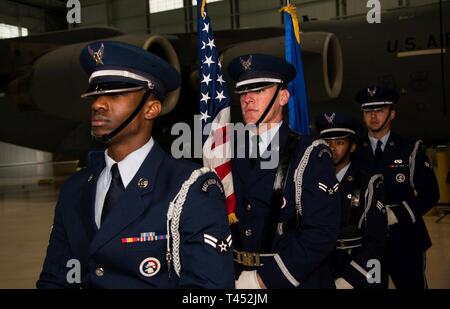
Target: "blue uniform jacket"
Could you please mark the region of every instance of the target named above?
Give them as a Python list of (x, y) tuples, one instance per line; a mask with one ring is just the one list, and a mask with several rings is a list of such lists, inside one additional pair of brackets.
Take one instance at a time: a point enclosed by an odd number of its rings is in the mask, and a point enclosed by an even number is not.
[[(151, 151), (103, 225), (98, 230), (94, 220), (94, 205), (97, 180), (105, 165), (104, 162), (95, 167), (83, 169), (71, 177), (62, 187), (55, 211), (54, 221), (49, 244), (41, 275), (37, 283), (38, 288), (88, 287), (99, 288), (234, 288), (234, 272), (231, 251), (231, 240), (226, 211), (223, 189), (216, 175), (210, 172), (203, 175), (190, 187), (181, 215), (179, 227), (180, 242), (179, 247), (179, 254), (181, 265), (179, 278), (175, 272), (171, 262), (170, 276), (166, 260), (167, 244), (167, 233), (166, 222), (169, 205), (179, 191), (181, 186), (198, 167), (190, 162), (173, 159), (162, 150), (156, 141)], [(73, 258), (81, 262), (81, 284), (69, 284), (66, 279), (69, 269), (65, 264)], [(126, 239), (142, 239), (147, 241), (127, 241)], [(175, 242), (171, 239), (172, 251)]]
[[(328, 147), (323, 144), (319, 144), (311, 152), (302, 177), (302, 185), (301, 206), (302, 210), (301, 227), (294, 228), (282, 233), (276, 233), (271, 246), (272, 257), (256, 270), (268, 288), (334, 288), (334, 283), (328, 259), (330, 252), (334, 249), (339, 229), (340, 201), (337, 191), (337, 181), (335, 175), (335, 170)], [(250, 158), (233, 159), (233, 179), (237, 202), (236, 212), (238, 220), (236, 241), (241, 243), (239, 250), (260, 253), (270, 210), (273, 185), (277, 169), (260, 169), (258, 165), (251, 167)], [(297, 217), (295, 201), (295, 193), (294, 173), (307, 149), (313, 142), (312, 138), (305, 136), (301, 136), (289, 168), (284, 195), (286, 202), (280, 213), (279, 222), (295, 221)], [(278, 133), (280, 137), (280, 150), (284, 151), (290, 130), (283, 122)], [(235, 267), (239, 272), (239, 264)]]
[(383, 173), (386, 194), (385, 201), (387, 206), (393, 211), (399, 222), (389, 227), (390, 242), (395, 241), (397, 247), (416, 247), (423, 251), (427, 250), (431, 245), (431, 241), (422, 217), (428, 211), (436, 204), (439, 198), (439, 191), (437, 181), (431, 164), (425, 153), (425, 148), (421, 141), (409, 140), (401, 137), (392, 131), (383, 152), (380, 164), (376, 163), (368, 137), (363, 138), (358, 144), (356, 155), (358, 169), (364, 170), (370, 174)]
[[(352, 163), (340, 183), (339, 190), (341, 198), (341, 230), (336, 249), (333, 253), (333, 270), (335, 278), (342, 277), (355, 288), (378, 288), (380, 285), (368, 281), (366, 277), (367, 273), (371, 271), (374, 266), (370, 260), (378, 260), (380, 267), (386, 249), (387, 237), (387, 222), (386, 211), (384, 207), (384, 187), (382, 175), (378, 174), (373, 176), (358, 172), (354, 163)], [(376, 278), (381, 280), (381, 274), (379, 273)]]

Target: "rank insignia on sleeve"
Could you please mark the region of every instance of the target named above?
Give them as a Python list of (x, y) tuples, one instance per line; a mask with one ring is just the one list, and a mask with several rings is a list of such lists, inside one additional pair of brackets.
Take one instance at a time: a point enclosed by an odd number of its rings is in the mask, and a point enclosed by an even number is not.
[(328, 187), (324, 184), (320, 182), (318, 184), (319, 189), (327, 193), (331, 196), (335, 194), (337, 192), (339, 185), (339, 183), (337, 183), (332, 187)]
[(224, 193), (224, 190), (222, 185), (219, 180), (212, 178), (208, 178), (210, 179), (205, 180), (202, 185), (202, 189), (200, 189), (204, 192), (207, 192), (209, 188), (209, 187), (213, 186), (217, 187), (220, 191), (222, 193)]
[(208, 234), (204, 234), (204, 242), (214, 248), (221, 254), (227, 254), (230, 250), (232, 243), (232, 238), (230, 234), (226, 239), (218, 239)]
[(384, 210), (384, 205), (379, 201), (378, 200), (376, 205), (379, 210), (382, 211)]

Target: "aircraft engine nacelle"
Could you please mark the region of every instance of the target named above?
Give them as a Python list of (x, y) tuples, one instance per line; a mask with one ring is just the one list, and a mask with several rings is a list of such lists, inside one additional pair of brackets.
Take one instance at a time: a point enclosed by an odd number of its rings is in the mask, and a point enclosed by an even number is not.
[[(301, 44), (303, 55), (305, 77), (307, 88), (309, 101), (314, 102), (320, 102), (335, 98), (340, 94), (342, 88), (343, 72), (343, 66), (341, 46), (338, 39), (334, 34), (325, 32), (309, 32), (301, 34)], [(238, 56), (251, 53), (256, 53), (269, 54), (284, 58), (285, 56), (285, 36), (280, 36), (266, 39), (256, 40), (238, 44), (225, 50), (221, 56), (223, 60), (224, 67), (227, 68), (230, 61)]]
[[(82, 68), (79, 62), (79, 56), (81, 51), (89, 42), (84, 42), (71, 45), (67, 45), (49, 52), (37, 59), (33, 67), (32, 75), (28, 76), (29, 94), (34, 105), (41, 111), (63, 118), (78, 121), (85, 121), (90, 119), (90, 107), (89, 100), (81, 99), (80, 94), (84, 92), (88, 86), (88, 77)], [(126, 35), (109, 38), (107, 40), (124, 42), (139, 46), (152, 52), (165, 59), (180, 72), (180, 64), (176, 52), (166, 36), (156, 35)], [(162, 115), (170, 112), (176, 105), (178, 101), (180, 93), (180, 88), (168, 94), (165, 99), (163, 104)], [(22, 100), (26, 102), (30, 100)]]

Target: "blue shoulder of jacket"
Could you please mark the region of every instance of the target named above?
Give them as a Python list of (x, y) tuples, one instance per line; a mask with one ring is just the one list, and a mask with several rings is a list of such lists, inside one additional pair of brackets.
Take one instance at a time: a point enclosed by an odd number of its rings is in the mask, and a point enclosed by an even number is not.
[(175, 180), (179, 180), (184, 181), (188, 179), (192, 173), (194, 171), (202, 167), (198, 164), (193, 162), (185, 159), (176, 159), (168, 155), (165, 159), (162, 164), (165, 164), (164, 168), (170, 169), (170, 173), (169, 177)]
[(398, 145), (400, 147), (407, 153), (405, 154), (410, 154), (414, 151), (421, 150), (425, 151), (425, 146), (422, 140), (416, 138), (408, 137), (403, 137), (393, 132), (393, 137), (396, 139), (394, 139)]
[(77, 188), (90, 181), (93, 177), (94, 171), (96, 171), (92, 168), (84, 167), (72, 175), (68, 177), (68, 178), (64, 183), (61, 188), (61, 191), (63, 191)]
[(314, 144), (314, 147), (311, 148), (311, 156), (321, 159), (325, 157), (332, 158), (332, 155), (330, 151), (328, 146), (323, 139), (318, 139), (310, 135), (301, 135), (300, 138), (299, 148), (303, 150), (303, 152), (307, 151), (308, 148)]
[[(195, 182), (192, 185), (194, 192), (199, 193), (203, 193), (209, 196), (224, 196), (224, 190), (223, 186), (216, 173), (212, 170), (199, 176)], [(179, 159), (175, 159), (169, 156), (167, 164), (172, 165), (171, 169), (174, 173), (170, 176), (174, 178), (174, 182), (180, 181), (182, 185), (185, 181), (189, 179), (193, 172), (200, 169), (202, 167), (198, 164), (187, 160)]]

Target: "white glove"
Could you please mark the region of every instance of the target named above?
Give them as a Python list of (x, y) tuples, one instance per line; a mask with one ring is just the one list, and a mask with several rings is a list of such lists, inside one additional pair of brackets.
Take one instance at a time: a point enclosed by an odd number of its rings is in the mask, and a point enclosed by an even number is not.
[(398, 223), (398, 220), (394, 212), (387, 206), (386, 209), (387, 218), (388, 222), (388, 226), (390, 226), (394, 224)]
[(336, 289), (354, 289), (354, 287), (343, 278), (341, 277), (335, 280)]
[(261, 289), (257, 279), (257, 274), (256, 270), (252, 271), (242, 271), (237, 281), (235, 281), (235, 288), (238, 289)]

